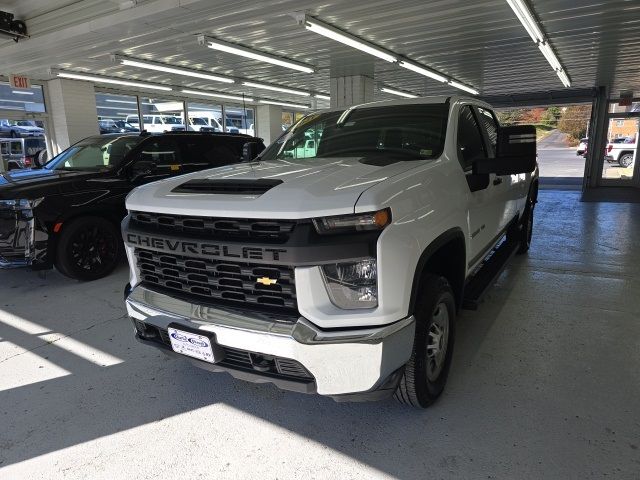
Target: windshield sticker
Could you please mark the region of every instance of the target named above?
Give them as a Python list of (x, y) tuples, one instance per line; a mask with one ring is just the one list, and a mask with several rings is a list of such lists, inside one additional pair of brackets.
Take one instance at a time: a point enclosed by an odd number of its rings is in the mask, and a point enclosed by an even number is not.
[(421, 149), (419, 153), (420, 153), (421, 156), (431, 156), (433, 153), (434, 152), (430, 149)]

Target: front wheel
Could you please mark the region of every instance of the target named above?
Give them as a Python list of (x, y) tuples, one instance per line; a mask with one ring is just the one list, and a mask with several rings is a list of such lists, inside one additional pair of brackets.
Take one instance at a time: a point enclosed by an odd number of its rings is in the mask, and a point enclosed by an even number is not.
[(633, 154), (628, 153), (630, 154), (625, 154), (620, 157), (618, 162), (621, 167), (626, 168), (630, 166), (633, 162)]
[(426, 274), (421, 283), (419, 295), (414, 313), (416, 323), (413, 350), (402, 377), (394, 395), (399, 402), (416, 407), (425, 408), (432, 404), (444, 390), (450, 368), (453, 350), (455, 334), (455, 320), (456, 312), (454, 296), (447, 280), (443, 277), (433, 274)]
[(111, 221), (98, 217), (82, 217), (74, 220), (64, 226), (58, 241), (55, 264), (57, 269), (65, 275), (71, 278), (84, 281), (90, 281), (105, 277), (113, 271), (117, 265), (122, 252), (122, 242), (117, 228)]

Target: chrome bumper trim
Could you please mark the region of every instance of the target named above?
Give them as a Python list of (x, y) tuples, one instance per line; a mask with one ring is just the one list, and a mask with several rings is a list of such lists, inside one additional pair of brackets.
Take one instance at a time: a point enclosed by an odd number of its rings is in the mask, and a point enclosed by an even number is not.
[(125, 300), (129, 316), (164, 329), (172, 322), (215, 333), (217, 342), (225, 346), (297, 360), (309, 370), (316, 380), (318, 394), (335, 395), (364, 392), (375, 388), (390, 375), (409, 360), (414, 340), (415, 321), (413, 315), (386, 326), (361, 329), (334, 331), (322, 330), (302, 316), (295, 322), (281, 320), (277, 316), (258, 313), (246, 313), (190, 303), (137, 285)]

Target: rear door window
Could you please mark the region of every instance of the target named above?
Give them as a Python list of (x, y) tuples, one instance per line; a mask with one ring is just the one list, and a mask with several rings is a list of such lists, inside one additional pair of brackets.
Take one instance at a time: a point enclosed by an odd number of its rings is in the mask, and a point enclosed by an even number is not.
[(181, 137), (181, 142), (183, 146), (183, 164), (185, 171), (194, 171), (206, 168), (210, 168), (237, 163), (241, 160), (243, 142), (236, 141), (239, 139), (230, 139), (219, 137), (218, 138), (205, 136), (201, 137), (194, 135), (190, 136)]
[(153, 137), (143, 144), (140, 152), (137, 156), (137, 161), (152, 162), (155, 166), (155, 176), (165, 176), (183, 173), (181, 153), (176, 141), (170, 138), (164, 137)]
[(481, 123), (487, 134), (488, 138), (492, 151), (489, 156), (494, 157), (497, 150), (498, 124), (492, 111), (485, 109), (481, 107), (478, 107), (479, 114)]

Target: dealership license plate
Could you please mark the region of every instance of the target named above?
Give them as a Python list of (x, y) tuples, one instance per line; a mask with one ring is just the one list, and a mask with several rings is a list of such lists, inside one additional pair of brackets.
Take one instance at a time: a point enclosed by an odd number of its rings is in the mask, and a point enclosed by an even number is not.
[(168, 332), (172, 348), (176, 352), (188, 356), (212, 363), (214, 362), (212, 343), (210, 338), (206, 336), (184, 331), (169, 327)]

